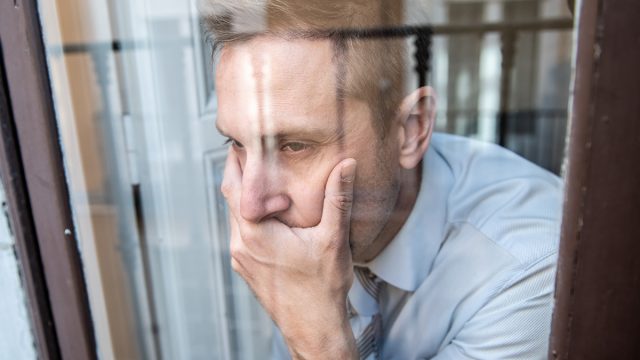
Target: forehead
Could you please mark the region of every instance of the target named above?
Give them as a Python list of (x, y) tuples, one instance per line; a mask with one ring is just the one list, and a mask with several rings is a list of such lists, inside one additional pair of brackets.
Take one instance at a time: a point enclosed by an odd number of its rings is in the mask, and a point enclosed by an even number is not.
[(218, 90), (218, 126), (225, 129), (235, 124), (245, 124), (247, 120), (262, 127), (275, 127), (274, 131), (279, 131), (278, 127), (305, 124), (318, 128), (320, 122), (335, 118), (337, 111), (337, 83), (332, 44), (329, 40), (308, 40), (302, 39), (290, 40), (267, 37), (259, 37), (248, 41), (239, 43), (223, 48), (216, 72)]
[(227, 45), (222, 50), (216, 73), (218, 77), (230, 76), (239, 81), (248, 75), (255, 81), (262, 81), (266, 76), (272, 86), (283, 85), (280, 81), (287, 81), (293, 76), (321, 81), (333, 79), (335, 75), (333, 63), (333, 53), (332, 42), (327, 39), (286, 39), (269, 36), (259, 36), (253, 39)]

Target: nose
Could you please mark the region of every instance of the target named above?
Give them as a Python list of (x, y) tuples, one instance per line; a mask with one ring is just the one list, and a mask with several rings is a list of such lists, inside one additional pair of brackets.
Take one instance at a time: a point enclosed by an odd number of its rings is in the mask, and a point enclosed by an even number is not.
[(246, 221), (257, 223), (263, 220), (276, 216), (285, 211), (290, 207), (291, 203), (290, 197), (286, 194), (286, 188), (284, 179), (279, 178), (282, 172), (278, 171), (276, 164), (259, 159), (251, 160), (247, 159), (243, 171), (241, 200), (240, 203), (240, 214)]

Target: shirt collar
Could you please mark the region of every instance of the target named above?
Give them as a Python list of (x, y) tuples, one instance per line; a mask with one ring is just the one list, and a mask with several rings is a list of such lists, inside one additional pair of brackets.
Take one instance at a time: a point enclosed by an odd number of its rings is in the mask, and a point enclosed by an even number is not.
[(407, 220), (397, 235), (377, 257), (365, 265), (375, 274), (389, 284), (406, 291), (415, 291), (428, 275), (443, 240), (447, 216), (447, 200), (453, 180), (452, 172), (447, 163), (434, 147), (433, 142), (423, 159), (422, 168), (422, 179), (418, 197), (412, 211)]

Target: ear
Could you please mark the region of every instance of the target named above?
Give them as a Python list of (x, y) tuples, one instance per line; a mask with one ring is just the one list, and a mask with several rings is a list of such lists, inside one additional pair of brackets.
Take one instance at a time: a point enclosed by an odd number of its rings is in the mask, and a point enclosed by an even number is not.
[(411, 169), (417, 166), (422, 159), (429, 145), (435, 121), (436, 107), (436, 95), (434, 90), (430, 87), (420, 87), (403, 99), (398, 112), (399, 131), (398, 135), (399, 143), (399, 161), (401, 166), (406, 169)]

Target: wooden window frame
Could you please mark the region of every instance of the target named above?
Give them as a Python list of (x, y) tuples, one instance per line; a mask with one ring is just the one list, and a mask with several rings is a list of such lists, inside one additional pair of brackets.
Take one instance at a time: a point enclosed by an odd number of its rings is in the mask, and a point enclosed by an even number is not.
[(640, 0), (583, 0), (577, 2), (577, 20), (576, 66), (570, 131), (565, 203), (557, 275), (555, 304), (549, 354), (549, 359), (640, 359), (640, 276), (640, 194), (640, 63)]
[(39, 357), (45, 359), (96, 359), (96, 349), (83, 274), (73, 224), (50, 83), (36, 0), (9, 0), (0, 2), (0, 45), (2, 49), (2, 84), (0, 91), (2, 132), (0, 159), (3, 182), (7, 196), (21, 269), (28, 296), (32, 325)]

